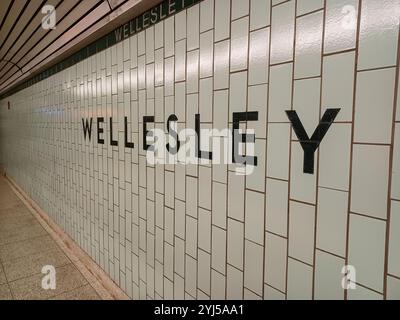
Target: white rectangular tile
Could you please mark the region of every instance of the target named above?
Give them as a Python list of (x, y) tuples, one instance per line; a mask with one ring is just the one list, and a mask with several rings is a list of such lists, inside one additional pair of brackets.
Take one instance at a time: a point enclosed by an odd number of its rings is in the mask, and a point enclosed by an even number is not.
[(193, 297), (196, 298), (197, 280), (197, 261), (193, 258), (188, 255), (186, 255), (186, 265), (185, 286), (185, 291)]
[(185, 202), (178, 200), (175, 201), (174, 230), (174, 234), (182, 239), (185, 239), (185, 230), (186, 226), (185, 221)]
[(199, 110), (201, 117), (201, 122), (211, 122), (212, 120), (213, 106), (213, 79), (211, 78), (205, 78), (207, 79), (202, 79), (200, 80), (199, 89)]
[(249, 38), (249, 17), (245, 17), (238, 20), (233, 21), (231, 25), (231, 40), (230, 63), (230, 68), (231, 72), (233, 72), (247, 69), (248, 56)]
[(351, 124), (334, 124), (330, 128), (321, 143), (320, 148), (319, 171), (319, 185), (321, 186), (348, 191), (349, 189), (350, 166), (351, 156), (350, 158), (351, 144)]
[[(364, 0), (361, 9), (360, 35), (359, 43), (358, 70), (385, 67), (395, 65), (397, 60), (397, 52), (399, 28), (399, 15), (400, 11), (398, 1), (394, 0), (383, 0), (379, 2), (371, 0)], [(380, 18), (385, 16), (385, 20)]]
[[(266, 147), (266, 140), (262, 139), (256, 139), (254, 144), (249, 145), (245, 146), (248, 148), (252, 145), (255, 151), (250, 153), (249, 149), (247, 149), (247, 155), (251, 154), (251, 156), (257, 157), (257, 166), (252, 165), (248, 164), (246, 167), (246, 187), (249, 189), (255, 190), (260, 192), (264, 192), (265, 184), (265, 178), (266, 174), (265, 169)], [(248, 130), (252, 130), (249, 127)]]
[(186, 209), (187, 214), (193, 217), (197, 217), (197, 183), (198, 183), (196, 178), (191, 177), (187, 176), (186, 179), (186, 192), (187, 196), (186, 203), (187, 208)]
[(232, 20), (235, 20), (241, 17), (245, 16), (249, 14), (249, 0), (233, 0), (231, 1), (232, 5)]
[(290, 202), (289, 219), (289, 256), (309, 264), (313, 264), (314, 254), (314, 243), (315, 221), (315, 207), (313, 206), (292, 201)]
[(198, 230), (199, 228), (198, 237), (198, 247), (205, 251), (209, 253), (211, 252), (211, 240), (212, 236), (211, 229), (211, 212), (203, 209), (199, 209), (198, 222)]
[(312, 267), (298, 261), (289, 258), (288, 265), (288, 273), (287, 296), (287, 300), (310, 300), (312, 297), (312, 282), (313, 272)]
[(332, 55), (324, 57), (323, 64), (322, 87), (322, 112), (324, 112), (326, 108), (340, 108), (340, 112), (337, 116), (336, 121), (352, 121), (353, 115), (353, 105), (354, 83), (354, 76), (355, 52), (349, 52), (347, 53)]
[(254, 243), (246, 240), (245, 243), (245, 253), (244, 276), (244, 286), (249, 289), (253, 292), (261, 296), (262, 295), (263, 287), (263, 246)]
[(376, 292), (366, 288), (364, 287), (358, 286), (353, 290), (349, 290), (348, 296), (347, 299), (350, 300), (360, 300), (364, 301), (373, 300), (383, 300), (383, 295), (376, 293)]
[(387, 279), (387, 297), (386, 295), (387, 300), (397, 300), (397, 302), (400, 298), (400, 280), (396, 278), (388, 276)]
[(210, 254), (205, 252), (201, 250), (199, 250), (198, 261), (198, 288), (202, 290), (205, 293), (209, 295), (211, 292), (211, 284), (210, 286), (211, 280), (211, 271), (210, 267), (211, 263), (211, 259)]
[(361, 284), (367, 287), (375, 290), (379, 292), (383, 292), (384, 263), (385, 257), (385, 245), (386, 222), (366, 217), (350, 214), (349, 239), (349, 244), (348, 263), (356, 268), (356, 281)]
[(182, 81), (186, 80), (186, 40), (184, 39), (177, 42), (176, 41), (175, 54), (175, 82)]
[(283, 293), (267, 285), (264, 285), (264, 300), (269, 300), (273, 301), (278, 300), (286, 300), (286, 295)]
[(227, 267), (227, 277), (226, 281), (227, 285), (226, 299), (235, 300), (242, 300), (243, 298), (243, 271), (241, 271), (229, 265)]
[(322, 0), (298, 0), (297, 3), (297, 15), (303, 15), (307, 13), (312, 12), (316, 10), (321, 9), (324, 7), (324, 1)]
[(318, 250), (316, 251), (315, 274), (315, 281), (314, 298), (318, 300), (344, 300), (344, 290), (342, 287), (342, 280), (343, 278), (342, 269), (345, 265), (345, 259), (339, 258), (330, 254)]
[(354, 139), (356, 142), (371, 143), (390, 143), (391, 139), (393, 112), (395, 68), (363, 72), (357, 73), (357, 84), (354, 126)]
[(317, 226), (316, 230), (317, 234), (316, 239), (316, 244), (317, 248), (330, 252), (343, 257), (346, 255), (347, 224), (348, 210), (348, 193), (329, 189), (319, 188), (318, 193), (317, 220)]
[(271, 4), (271, 0), (250, 0), (250, 30), (253, 30), (261, 28), (270, 25)]
[(197, 257), (198, 236), (198, 220), (189, 216), (186, 216), (186, 253), (190, 255), (195, 258)]
[(230, 95), (229, 118), (232, 122), (232, 112), (242, 112), (246, 111), (247, 99), (247, 72), (239, 72), (231, 74), (230, 79)]
[(232, 219), (228, 219), (227, 242), (228, 242), (227, 251), (227, 262), (233, 266), (239, 269), (243, 269), (243, 264), (244, 256), (243, 258), (244, 238), (244, 224)]
[(387, 215), (387, 203), (388, 181), (389, 151), (389, 147), (384, 146), (362, 145), (355, 145), (353, 152), (353, 161), (351, 197), (351, 206), (350, 208), (352, 212), (359, 213), (379, 218), (386, 219)]
[(258, 84), (267, 83), (268, 81), (269, 55), (269, 46), (270, 28), (265, 28), (260, 30), (254, 31), (250, 33), (249, 56), (249, 85), (254, 85)]
[(212, 268), (223, 274), (225, 274), (226, 262), (226, 258), (227, 254), (226, 249), (226, 242), (227, 240), (226, 235), (226, 231), (220, 228), (212, 226), (212, 262)]
[(287, 239), (275, 235), (267, 232), (266, 234), (265, 253), (265, 282), (275, 288), (280, 290), (284, 292), (286, 289), (286, 276), (287, 254)]
[(229, 67), (230, 41), (228, 40), (220, 42), (215, 44), (214, 53), (214, 89), (216, 90), (228, 88), (229, 84)]
[(289, 179), (289, 165), (290, 143), (290, 124), (278, 123), (275, 124), (271, 123), (268, 125), (267, 148), (267, 176), (270, 177), (282, 179), (287, 180)]
[(202, 78), (209, 77), (213, 75), (213, 46), (214, 48), (213, 41), (213, 31), (207, 31), (209, 32), (202, 33), (200, 36), (200, 78)]
[(288, 1), (288, 2), (278, 6), (272, 8), (271, 33), (271, 64), (280, 63), (293, 60), (294, 42), (295, 9), (295, 1)]
[[(305, 202), (315, 204), (316, 200), (316, 175), (312, 174), (304, 173), (304, 152), (299, 142), (292, 142), (291, 151), (291, 173), (290, 194), (290, 198), (296, 200)], [(314, 154), (315, 159), (314, 168), (316, 173), (317, 155), (318, 154)]]
[(266, 182), (266, 222), (266, 230), (267, 230), (279, 235), (286, 236), (287, 234), (287, 227), (288, 205), (288, 182), (279, 180), (271, 179), (267, 179)]
[(175, 21), (173, 16), (164, 20), (164, 53), (165, 57), (169, 57), (173, 55), (174, 55), (175, 43), (175, 34), (174, 27)]
[(264, 195), (260, 193), (247, 190), (246, 193), (246, 197), (245, 201), (246, 205), (245, 216), (245, 238), (253, 241), (261, 245), (265, 244), (264, 243), (264, 228), (265, 222), (264, 205), (265, 201), (264, 199)]
[(178, 41), (186, 38), (186, 37), (187, 23), (186, 25), (187, 19), (186, 10), (183, 10), (175, 15), (175, 41)]
[(226, 222), (227, 210), (226, 212), (227, 204), (227, 186), (224, 184), (216, 182), (213, 182), (212, 203), (212, 224), (221, 228), (226, 229)]
[(228, 216), (244, 222), (244, 200), (245, 196), (244, 187), (244, 176), (237, 175), (233, 172), (229, 172), (228, 185)]
[(211, 299), (215, 300), (216, 299), (225, 299), (225, 288), (226, 288), (225, 284), (226, 280), (225, 276), (224, 276), (217, 272), (213, 270), (211, 270)]
[(284, 64), (270, 67), (270, 75), (268, 111), (268, 122), (288, 122), (288, 119), (286, 115), (285, 111), (291, 109), (292, 101), (292, 74), (293, 64), (291, 63)]
[(214, 0), (206, 0), (200, 3), (200, 31), (201, 33), (208, 30), (213, 28), (214, 26)]
[[(297, 19), (296, 24), (296, 39), (295, 62), (295, 70), (294, 72), (295, 78), (301, 78), (317, 76), (321, 75), (321, 55), (322, 47), (323, 25), (323, 12), (321, 11)], [(298, 1), (298, 12), (301, 4)], [(312, 2), (315, 3), (315, 0)]]
[(359, 1), (355, 0), (326, 0), (326, 7), (325, 29), (324, 40), (324, 53), (330, 53), (342, 51), (354, 48), (356, 46), (358, 11), (358, 5)]
[(216, 42), (221, 40), (226, 39), (230, 36), (230, 12), (231, 14), (230, 5), (231, 0), (219, 0), (215, 2), (215, 16), (218, 17), (215, 21), (215, 28), (214, 33)]
[(199, 80), (198, 82), (199, 74), (199, 50), (195, 50), (187, 53), (187, 63), (186, 70), (187, 88), (187, 92), (188, 94), (193, 93), (195, 93), (199, 91), (198, 86)]

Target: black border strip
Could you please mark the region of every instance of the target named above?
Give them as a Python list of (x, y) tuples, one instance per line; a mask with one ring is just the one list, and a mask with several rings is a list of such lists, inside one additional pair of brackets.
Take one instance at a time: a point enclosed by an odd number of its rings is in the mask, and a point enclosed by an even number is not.
[(10, 96), (47, 78), (76, 64), (83, 60), (104, 50), (126, 39), (175, 14), (189, 7), (202, 1), (203, 0), (164, 0), (163, 2), (115, 29), (101, 38), (91, 43), (53, 66), (26, 80), (20, 84), (6, 91), (4, 94), (0, 95), (0, 100)]

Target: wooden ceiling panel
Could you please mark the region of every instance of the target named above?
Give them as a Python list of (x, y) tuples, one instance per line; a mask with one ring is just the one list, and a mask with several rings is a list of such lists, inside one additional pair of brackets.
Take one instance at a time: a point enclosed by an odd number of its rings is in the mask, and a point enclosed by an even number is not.
[[(82, 14), (85, 13), (85, 14), (90, 13), (93, 8), (97, 6), (97, 4), (102, 0), (84, 0), (70, 12), (68, 14), (64, 19), (58, 23), (55, 29), (51, 30), (51, 32), (31, 50), (18, 62), (19, 66), (24, 67), (32, 59), (55, 41), (61, 36), (70, 28), (78, 22), (82, 18)], [(86, 21), (86, 14), (84, 19)]]
[[(8, 60), (10, 60), (29, 39), (35, 32), (37, 28), (39, 28), (41, 24), (43, 16), (38, 14), (33, 19), (27, 26), (23, 31), (21, 35), (15, 43), (10, 47), (8, 52), (4, 58)], [(45, 2), (48, 4), (52, 5), (55, 7), (63, 0), (49, 0)]]
[(0, 3), (0, 27), (2, 24), (3, 18), (5, 17), (8, 10), (10, 4), (12, 0), (2, 0)]
[(75, 37), (77, 36), (87, 28), (110, 12), (109, 7), (107, 3), (103, 2), (87, 15), (84, 19), (79, 22), (66, 32), (62, 34), (62, 36), (50, 44), (50, 46), (48, 47), (22, 68), (24, 73), (29, 70), (42, 61), (48, 56), (55, 52)]
[(0, 45), (4, 43), (12, 30), (14, 25), (17, 21), (19, 16), (23, 11), (26, 4), (27, 5), (28, 4), (27, 0), (14, 0), (12, 4), (11, 8), (6, 16), (0, 31)]
[(30, 0), (27, 6), (20, 17), (16, 22), (11, 33), (9, 35), (7, 39), (4, 43), (0, 45), (0, 57), (3, 58), (5, 54), (8, 50), (16, 41), (26, 27), (29, 22), (38, 11), (41, 7), (43, 0)]
[[(23, 81), (33, 76), (66, 58), (104, 36), (116, 28), (163, 1), (161, 0), (0, 0), (0, 95), (13, 88)], [(45, 29), (41, 26), (44, 15), (41, 11), (41, 7), (45, 4), (52, 4), (56, 9), (56, 19), (57, 23), (55, 29)]]
[[(42, 38), (51, 32), (53, 30), (46, 30), (40, 27), (41, 23), (40, 22), (39, 27), (36, 31), (28, 40), (23, 47), (16, 55), (12, 60), (17, 63), (18, 63), (20, 59), (24, 57), (35, 45)], [(58, 20), (63, 18), (77, 3), (82, 0), (63, 0), (57, 8), (57, 18)], [(43, 16), (40, 12), (40, 21), (42, 21)]]

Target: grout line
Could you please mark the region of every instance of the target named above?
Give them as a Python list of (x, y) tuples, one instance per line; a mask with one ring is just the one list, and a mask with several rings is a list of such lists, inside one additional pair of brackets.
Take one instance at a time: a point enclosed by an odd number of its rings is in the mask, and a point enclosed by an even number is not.
[[(292, 141), (293, 137), (293, 131), (292, 126), (290, 126), (289, 153), (288, 183), (287, 212), (287, 229), (286, 258), (286, 263), (285, 296), (286, 300), (288, 300), (288, 277), (289, 265), (290, 233), (290, 209), (291, 201), (290, 199), (291, 195), (290, 193), (292, 180), (291, 177), (292, 147), (293, 143)], [(296, 45), (297, 23), (296, 14), (297, 16), (297, 0), (294, 0), (294, 17), (293, 40), (293, 53), (292, 59), (291, 90), (290, 109), (293, 110), (294, 100), (294, 95), (295, 79), (294, 81), (295, 73), (295, 63)]]
[[(316, 253), (317, 244), (317, 240), (318, 212), (319, 188), (320, 171), (320, 167), (321, 163), (320, 158), (320, 153), (321, 149), (319, 147), (315, 155), (314, 155), (317, 159), (316, 169), (315, 190), (315, 197), (314, 220), (314, 225), (313, 254), (312, 261), (313, 259), (312, 280), (312, 300), (315, 300), (316, 264), (316, 259), (317, 251)], [(322, 30), (321, 41), (321, 50), (320, 71), (320, 75), (318, 78), (320, 79), (319, 106), (319, 115), (318, 120), (322, 119), (323, 99), (323, 82), (324, 60), (323, 52), (325, 45), (326, 18), (327, 12), (327, 1), (325, 0), (323, 2)]]
[(387, 201), (387, 215), (385, 245), (385, 258), (384, 262), (383, 283), (383, 292), (384, 300), (388, 299), (387, 298), (388, 292), (388, 286), (387, 282), (389, 266), (389, 247), (394, 244), (390, 242), (390, 228), (392, 212), (392, 204), (391, 200), (392, 194), (392, 190), (393, 170), (395, 158), (394, 150), (395, 142), (395, 135), (396, 125), (395, 121), (397, 112), (398, 99), (400, 99), (398, 95), (399, 80), (400, 74), (400, 33), (398, 33), (397, 48), (397, 56), (396, 65), (397, 63), (394, 85), (393, 114), (392, 112), (392, 126), (390, 150), (388, 172), (388, 178)]
[[(347, 266), (349, 262), (350, 241), (350, 224), (351, 202), (353, 177), (352, 173), (353, 167), (354, 143), (355, 137), (355, 128), (354, 123), (351, 126), (351, 138), (350, 153), (349, 188), (348, 195), (346, 231), (346, 239), (345, 262), (345, 266)], [(355, 43), (355, 52), (354, 75), (353, 91), (352, 112), (352, 118), (354, 122), (355, 120), (356, 95), (357, 91), (357, 78), (358, 74), (357, 70), (358, 68), (359, 46), (360, 35), (361, 21), (361, 10), (362, 12), (361, 0), (358, 0), (357, 9), (358, 7), (357, 18), (356, 38)], [(348, 290), (344, 289), (344, 300), (348, 300)]]

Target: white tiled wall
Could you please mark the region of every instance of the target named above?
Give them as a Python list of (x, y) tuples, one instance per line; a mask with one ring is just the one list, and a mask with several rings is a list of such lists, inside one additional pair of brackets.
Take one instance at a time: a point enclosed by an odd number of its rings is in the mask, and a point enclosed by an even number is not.
[[(110, 276), (133, 299), (384, 299), (400, 299), (400, 156), (400, 93), (398, 57), (399, 0), (204, 0), (107, 49), (1, 101), (0, 112), (0, 163), (8, 173)], [(245, 176), (235, 174), (233, 165), (149, 165), (142, 147), (142, 115), (155, 115), (155, 128), (165, 129), (168, 116), (173, 112), (179, 117), (179, 128), (194, 128), (194, 114), (200, 113), (203, 127), (225, 129), (232, 121), (232, 111), (258, 111), (259, 121), (246, 124), (256, 132), (256, 152), (259, 162), (253, 174)], [(303, 174), (303, 152), (284, 110), (296, 110), (310, 137), (327, 108), (341, 108), (339, 114), (315, 154), (314, 175)], [(355, 266), (357, 289), (345, 291), (342, 287), (342, 267), (348, 264)], [(91, 143), (83, 139), (82, 117), (94, 117)], [(98, 145), (96, 116), (104, 116), (105, 145)], [(128, 116), (129, 140), (135, 143), (135, 149), (124, 149), (124, 116)], [(109, 145), (108, 116), (113, 116), (114, 138), (120, 140), (118, 148)]]

